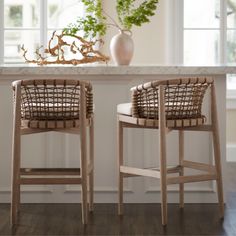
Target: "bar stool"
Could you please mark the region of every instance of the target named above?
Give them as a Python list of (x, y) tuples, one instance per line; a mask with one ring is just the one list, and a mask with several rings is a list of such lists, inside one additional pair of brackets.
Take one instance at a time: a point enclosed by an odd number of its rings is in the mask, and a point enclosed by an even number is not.
[[(89, 199), (89, 210), (93, 211), (93, 172), (94, 166), (94, 132), (93, 109), (93, 98), (92, 87), (90, 83), (84, 81), (72, 80), (56, 80), (49, 79), (45, 80), (23, 80), (13, 82), (14, 102), (13, 145), (12, 168), (12, 189), (11, 212), (11, 221), (12, 225), (17, 224), (17, 216), (20, 206), (20, 185), (55, 184), (81, 184), (82, 188), (82, 220), (83, 224), (87, 224), (88, 212), (87, 200)], [(21, 146), (21, 135), (26, 135), (50, 131), (62, 132), (76, 134), (80, 134), (80, 168), (21, 168), (21, 158), (20, 154)], [(89, 128), (89, 162), (87, 159), (87, 128)], [(89, 189), (89, 196), (87, 198), (88, 193), (87, 186)]]
[[(119, 195), (118, 214), (123, 214), (123, 178), (127, 177), (142, 176), (151, 177), (160, 179), (161, 191), (161, 202), (162, 222), (163, 226), (167, 224), (167, 185), (174, 184), (179, 184), (180, 200), (180, 207), (184, 207), (184, 183), (216, 180), (220, 212), (222, 218), (224, 214), (224, 207), (222, 181), (221, 166), (221, 160), (219, 136), (216, 99), (214, 82), (212, 78), (204, 78), (184, 78), (149, 82), (138, 86), (131, 89), (132, 93), (132, 103), (120, 104), (117, 106), (118, 120), (118, 156), (119, 188)], [(144, 128), (159, 129), (159, 168), (136, 168), (124, 165), (123, 154), (123, 130), (126, 128)], [(184, 131), (208, 131), (212, 133), (213, 141), (215, 165), (201, 163), (189, 161), (184, 158)], [(168, 168), (166, 158), (166, 134), (173, 130), (177, 130), (179, 134), (179, 162), (176, 167)], [(210, 89), (211, 95), (211, 123), (206, 125), (206, 118), (202, 113), (202, 103), (207, 89)], [(184, 169), (185, 167), (203, 171), (203, 174), (191, 175), (184, 175)], [(171, 173), (177, 173), (179, 176), (167, 176)]]

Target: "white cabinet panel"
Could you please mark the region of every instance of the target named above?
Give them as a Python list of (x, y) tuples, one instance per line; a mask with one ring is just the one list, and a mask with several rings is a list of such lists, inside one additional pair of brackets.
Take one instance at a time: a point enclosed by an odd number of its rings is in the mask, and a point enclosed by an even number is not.
[[(78, 76), (73, 74), (70, 78), (79, 78), (92, 81), (94, 91), (95, 113), (95, 202), (117, 202), (117, 162), (116, 158), (117, 146), (117, 127), (116, 108), (117, 104), (130, 101), (130, 87), (139, 84), (140, 82), (173, 77), (177, 77), (177, 75), (167, 75), (163, 67), (162, 70), (165, 75), (157, 74), (147, 75), (143, 74), (137, 75), (113, 75), (85, 74)], [(70, 134), (53, 133), (37, 134), (22, 137), (22, 166), (27, 167), (72, 167), (79, 166), (79, 136)], [(70, 75), (60, 75), (55, 73), (51, 76), (43, 73), (39, 67), (41, 75), (10, 75), (7, 79), (7, 76), (0, 73), (0, 202), (10, 202), (11, 154), (12, 120), (12, 93), (10, 84), (12, 80), (27, 78), (66, 78)], [(151, 130), (133, 129), (125, 131), (125, 137), (124, 152), (125, 162), (131, 165), (148, 167), (158, 165), (159, 161), (158, 152), (158, 130)], [(74, 186), (28, 186), (22, 188), (22, 198), (23, 202), (80, 202), (80, 187)], [(126, 202), (159, 202), (159, 181), (137, 177), (132, 179), (125, 180), (125, 196), (124, 198)], [(210, 135), (205, 133), (188, 132), (185, 137), (186, 143), (185, 155), (187, 159), (203, 162), (212, 162), (212, 145), (210, 141)], [(220, 135), (222, 159), (223, 168), (225, 167), (225, 109), (226, 105), (225, 86), (225, 75), (214, 75), (216, 79), (218, 110), (219, 108)], [(206, 183), (186, 184), (186, 202), (213, 202), (217, 200), (214, 190), (212, 182), (204, 182)], [(168, 164), (175, 164), (178, 160), (178, 136), (176, 131), (168, 134), (167, 143)], [(169, 187), (168, 202), (178, 202), (178, 185)], [(225, 179), (227, 170), (224, 168), (222, 173)], [(208, 105), (204, 109), (208, 114)], [(196, 70), (193, 75), (198, 75)]]

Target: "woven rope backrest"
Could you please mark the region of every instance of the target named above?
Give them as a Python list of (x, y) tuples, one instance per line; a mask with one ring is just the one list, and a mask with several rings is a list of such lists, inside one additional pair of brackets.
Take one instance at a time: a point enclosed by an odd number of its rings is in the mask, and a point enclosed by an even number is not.
[(210, 78), (185, 78), (181, 79), (170, 80), (160, 81), (156, 81), (143, 84), (131, 89), (133, 91), (132, 106), (132, 115), (137, 118), (158, 119), (159, 115), (158, 107), (159, 97), (159, 86), (164, 86), (165, 94), (165, 105), (166, 119), (171, 120), (179, 119), (198, 118), (202, 117), (202, 105), (204, 96), (207, 89), (214, 81)]
[[(86, 104), (86, 117), (90, 118), (93, 112), (93, 100), (92, 87), (89, 83), (76, 80), (53, 80), (49, 79), (47, 80), (24, 80), (20, 81), (21, 91), (21, 118), (27, 120), (75, 120), (80, 118), (80, 96), (81, 86), (82, 82), (85, 86)], [(13, 87), (14, 89), (14, 82)]]

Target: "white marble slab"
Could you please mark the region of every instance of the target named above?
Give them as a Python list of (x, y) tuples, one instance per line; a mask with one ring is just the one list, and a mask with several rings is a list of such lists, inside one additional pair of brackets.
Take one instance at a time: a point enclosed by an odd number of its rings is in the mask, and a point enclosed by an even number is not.
[(23, 64), (21, 65), (0, 65), (0, 75), (210, 75), (236, 74), (236, 66), (227, 65), (209, 66), (181, 66), (173, 65), (169, 66), (159, 65), (139, 65), (121, 66), (105, 65), (101, 65), (69, 66), (39, 66)]

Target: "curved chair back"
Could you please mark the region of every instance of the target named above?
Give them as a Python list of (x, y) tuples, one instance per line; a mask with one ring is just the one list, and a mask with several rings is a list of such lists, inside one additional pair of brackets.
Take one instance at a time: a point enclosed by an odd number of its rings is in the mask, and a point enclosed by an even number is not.
[(158, 119), (159, 115), (159, 96), (160, 86), (164, 87), (165, 112), (167, 120), (202, 118), (202, 105), (204, 96), (207, 89), (213, 82), (212, 78), (205, 77), (207, 78), (185, 78), (169, 80), (157, 81), (151, 82), (137, 86), (131, 89), (133, 93), (132, 98), (132, 116), (138, 118), (154, 119)]
[(88, 119), (92, 116), (93, 112), (93, 100), (92, 87), (90, 83), (84, 81), (74, 80), (61, 80), (59, 79), (55, 80), (49, 79), (44, 80), (25, 80), (17, 81), (13, 82), (13, 88), (15, 92), (17, 86), (20, 86), (20, 97), (21, 115), (21, 119), (30, 123), (37, 121), (51, 122), (52, 121), (71, 121), (80, 119), (81, 108), (80, 107), (82, 92), (82, 86), (84, 90), (83, 94), (86, 106), (85, 110), (86, 114), (86, 119)]

